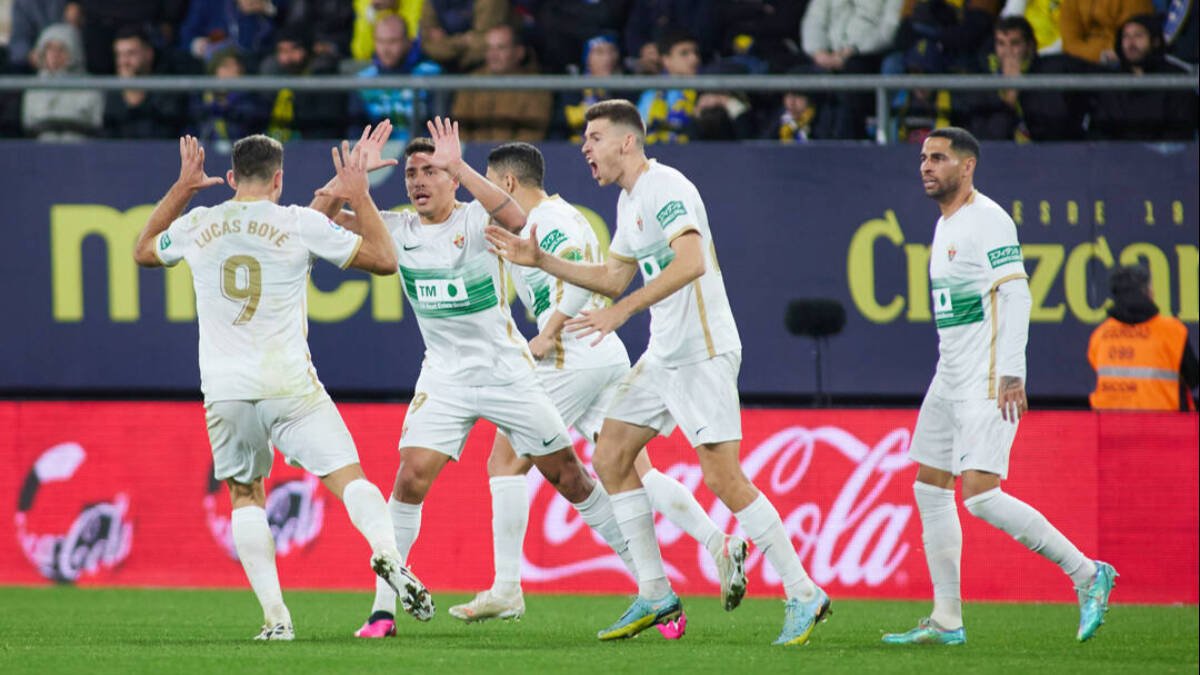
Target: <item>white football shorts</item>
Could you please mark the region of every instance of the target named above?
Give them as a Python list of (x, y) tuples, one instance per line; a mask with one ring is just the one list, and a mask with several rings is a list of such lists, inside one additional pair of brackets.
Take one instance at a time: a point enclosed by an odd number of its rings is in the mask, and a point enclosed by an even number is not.
[(427, 448), (447, 455), (455, 460), (459, 459), (470, 430), (479, 418), (489, 420), (508, 437), (518, 456), (539, 456), (549, 454), (571, 446), (569, 434), (558, 411), (535, 376), (531, 373), (527, 377), (505, 385), (483, 386), (463, 386), (434, 382), (423, 374), (418, 379), (414, 396), (407, 411), (399, 446)]
[(273, 460), (272, 443), (290, 463), (318, 476), (323, 477), (343, 467), (360, 462), (356, 446), (336, 407), (323, 388), (304, 396), (276, 399), (215, 401), (206, 404), (206, 419), (214, 460), (214, 477), (218, 480), (231, 479), (238, 483), (249, 484), (256, 479), (269, 476)]
[(666, 438), (678, 424), (692, 446), (742, 439), (742, 432), (737, 379), (740, 368), (741, 352), (736, 349), (699, 362), (673, 367), (664, 366), (642, 357), (620, 383), (606, 417), (653, 429)]
[(1017, 423), (1006, 421), (1002, 418), (995, 399), (951, 400), (929, 393), (925, 398), (920, 409), (909, 451), (909, 457), (916, 462), (957, 475), (966, 470), (975, 470), (998, 474), (1003, 478), (1007, 477), (1011, 449), (1018, 427)]

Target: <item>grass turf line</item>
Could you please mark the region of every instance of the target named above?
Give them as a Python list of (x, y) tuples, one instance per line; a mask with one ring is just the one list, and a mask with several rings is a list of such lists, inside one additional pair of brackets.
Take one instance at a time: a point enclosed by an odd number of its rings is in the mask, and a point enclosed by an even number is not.
[(526, 595), (527, 615), (522, 621), (463, 625), (445, 613), (449, 606), (468, 599), (465, 595), (437, 594), (438, 615), (426, 625), (400, 615), (398, 639), (360, 640), (352, 636), (370, 608), (369, 593), (284, 592), (298, 632), (295, 643), (259, 643), (249, 640), (257, 633), (260, 611), (250, 591), (29, 588), (0, 587), (0, 673), (50, 673), (381, 672), (384, 668), (413, 672), (526, 672), (617, 673), (662, 670), (684, 674), (707, 672), (791, 672), (801, 668), (819, 672), (958, 673), (1019, 672), (1196, 672), (1200, 616), (1196, 606), (1115, 605), (1095, 639), (1082, 645), (1074, 641), (1078, 612), (1072, 605), (971, 603), (965, 607), (969, 642), (961, 648), (895, 647), (879, 644), (881, 633), (908, 629), (928, 610), (928, 603), (834, 600), (834, 616), (816, 629), (809, 645), (786, 649), (771, 647), (784, 615), (781, 601), (748, 598), (736, 612), (724, 613), (714, 597), (684, 597), (689, 634), (677, 643), (663, 640), (653, 628), (635, 639), (602, 644), (593, 636), (625, 610), (631, 598), (610, 596)]

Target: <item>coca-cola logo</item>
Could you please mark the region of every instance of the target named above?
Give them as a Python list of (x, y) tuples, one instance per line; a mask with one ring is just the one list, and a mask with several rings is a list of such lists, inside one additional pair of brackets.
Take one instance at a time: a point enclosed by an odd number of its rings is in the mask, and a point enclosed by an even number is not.
[[(307, 546), (318, 537), (324, 524), (325, 502), (319, 490), (320, 481), (315, 477), (306, 473), (303, 477), (279, 482), (268, 489), (265, 508), (269, 525), (274, 539), (277, 556), (286, 556), (293, 551)], [(210, 478), (207, 492), (203, 501), (207, 527), (214, 540), (231, 559), (238, 560), (238, 556), (234, 545), (230, 518), (227, 511), (218, 508), (219, 482)]]
[(28, 473), (18, 500), (14, 521), (18, 541), (26, 558), (44, 578), (63, 583), (73, 583), (79, 579), (120, 565), (131, 552), (134, 527), (128, 518), (129, 498), (125, 492), (118, 493), (109, 501), (98, 501), (85, 504), (64, 532), (34, 532), (30, 522), (35, 520), (32, 510), (36, 503), (47, 501), (58, 502), (69, 497), (70, 493), (57, 491), (52, 495), (37, 496), (44, 486), (66, 482), (74, 477), (88, 456), (85, 450), (79, 443), (69, 442), (56, 445), (42, 452)]
[[(912, 466), (907, 454), (911, 435), (908, 428), (895, 428), (871, 445), (837, 426), (815, 427), (791, 426), (780, 429), (741, 455), (743, 471), (779, 509), (784, 526), (811, 576), (819, 584), (876, 587), (892, 578), (912, 548), (903, 536), (913, 516), (911, 501), (899, 501), (901, 493), (889, 488), (897, 474)], [(560, 498), (537, 472), (529, 472), (531, 519), (526, 551), (553, 551), (552, 561), (524, 556), (521, 576), (532, 582), (546, 582), (593, 572), (614, 571), (625, 575), (625, 567), (612, 550), (566, 545), (587, 527), (566, 499)], [(714, 563), (701, 542), (684, 548), (696, 557), (693, 562), (663, 555), (668, 575), (673, 582), (690, 582), (683, 569), (698, 569), (704, 583), (715, 589), (719, 584)], [(704, 477), (698, 462), (680, 462), (658, 468), (696, 493)], [(765, 586), (778, 587), (781, 582), (773, 569), (763, 563), (761, 550), (753, 549), (747, 561), (747, 574)], [(684, 532), (662, 517), (656, 516), (656, 531), (661, 548), (677, 555)], [(706, 513), (725, 532), (738, 531), (732, 514), (726, 506), (710, 494)], [(593, 448), (587, 440), (573, 433), (576, 450), (589, 462)], [(832, 475), (841, 483), (830, 499)], [(819, 462), (820, 486), (812, 479)], [(602, 541), (593, 533), (593, 540), (603, 547)], [(883, 498), (890, 491), (892, 502)]]

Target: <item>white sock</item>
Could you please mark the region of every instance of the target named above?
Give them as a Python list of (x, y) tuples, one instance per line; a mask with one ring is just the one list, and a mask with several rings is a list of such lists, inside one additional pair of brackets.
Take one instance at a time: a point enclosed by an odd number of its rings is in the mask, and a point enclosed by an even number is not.
[[(393, 497), (388, 501), (388, 509), (391, 519), (397, 550), (400, 554), (402, 560), (407, 565), (408, 555), (420, 529), (421, 519), (421, 505), (412, 505), (400, 502)], [(397, 597), (395, 593), (385, 581), (376, 577), (376, 592), (372, 612), (384, 611), (395, 614)]]
[(933, 586), (934, 602), (931, 618), (942, 628), (953, 630), (962, 627), (961, 576), (962, 533), (958, 515), (954, 491), (919, 482), (913, 484), (914, 495), (922, 524), (925, 554)]
[(626, 541), (632, 558), (639, 589), (639, 595), (646, 599), (655, 600), (663, 597), (671, 590), (666, 575), (656, 537), (650, 503), (644, 489), (636, 489), (612, 495), (610, 499), (612, 512)]
[(1007, 533), (1030, 549), (1057, 564), (1072, 580), (1077, 588), (1087, 588), (1091, 583), (1096, 571), (1093, 561), (1085, 556), (1037, 510), (1020, 500), (1005, 493), (998, 487), (963, 501), (971, 513)]
[(389, 513), (381, 492), (374, 484), (364, 479), (357, 479), (346, 485), (343, 492), (342, 499), (348, 514), (353, 524), (365, 537), (374, 553), (395, 550), (395, 538)]
[(264, 509), (256, 505), (234, 509), (231, 514), (231, 526), (234, 545), (246, 575), (263, 610), (265, 623), (269, 625), (291, 622), (290, 614), (283, 600), (276, 567), (274, 542)]
[(817, 589), (805, 570), (784, 528), (779, 514), (767, 498), (760, 492), (757, 498), (749, 505), (735, 515), (744, 530), (779, 575), (788, 599), (798, 598), (803, 601), (809, 601), (814, 597)]
[(725, 536), (699, 504), (690, 490), (680, 482), (652, 468), (641, 478), (644, 488), (654, 510), (660, 513), (678, 527), (700, 543), (715, 556), (719, 553)]
[(501, 595), (510, 596), (521, 592), (521, 564), (523, 545), (528, 523), (528, 509), (527, 482), (525, 476), (490, 477), (489, 481), (492, 503), (492, 526), (495, 576), (492, 591)]
[[(593, 491), (584, 501), (573, 505), (580, 514), (582, 518), (620, 557), (633, 577), (638, 578), (636, 567), (629, 545), (615, 516), (612, 502), (600, 482), (596, 481)], [(653, 518), (651, 514), (651, 527), (653, 527)]]

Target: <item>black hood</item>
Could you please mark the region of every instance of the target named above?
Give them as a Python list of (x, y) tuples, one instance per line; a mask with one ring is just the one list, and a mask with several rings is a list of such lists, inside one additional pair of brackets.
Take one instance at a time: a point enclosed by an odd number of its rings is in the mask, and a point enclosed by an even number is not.
[(1114, 304), (1107, 309), (1108, 315), (1120, 322), (1133, 325), (1144, 322), (1159, 314), (1159, 309), (1152, 299), (1140, 290), (1130, 290), (1113, 294)]

